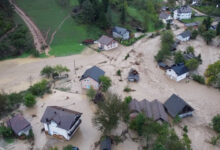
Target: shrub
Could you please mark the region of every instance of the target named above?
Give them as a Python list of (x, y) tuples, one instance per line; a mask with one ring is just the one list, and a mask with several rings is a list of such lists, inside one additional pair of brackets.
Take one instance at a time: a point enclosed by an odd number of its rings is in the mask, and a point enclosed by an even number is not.
[(103, 92), (106, 92), (111, 85), (111, 81), (112, 82), (110, 78), (106, 76), (101, 76), (99, 79), (101, 83), (101, 88)]
[(212, 126), (215, 131), (219, 133), (220, 133), (220, 114), (217, 114), (217, 115), (213, 117), (212, 122)]
[(124, 92), (131, 92), (132, 89), (127, 86), (124, 88)]
[(53, 73), (54, 73), (55, 69), (53, 67), (46, 65), (48, 66), (45, 66), (41, 71), (40, 73), (43, 77), (44, 75), (48, 78), (50, 78)]
[(188, 126), (185, 125), (183, 129), (183, 130), (186, 134), (188, 131)]
[(130, 128), (136, 131), (138, 131), (136, 132), (140, 135), (142, 135), (144, 129), (144, 125), (146, 120), (146, 117), (142, 114), (141, 113), (139, 114), (130, 122), (129, 127)]
[(126, 60), (130, 57), (129, 53), (125, 56), (124, 60)]
[(193, 70), (197, 69), (199, 65), (199, 61), (196, 59), (195, 58), (187, 60), (185, 64), (186, 66), (189, 70)]
[(50, 87), (48, 85), (48, 81), (44, 79), (43, 80), (35, 84), (29, 88), (29, 90), (33, 95), (38, 96), (43, 96), (44, 94), (49, 92)]
[(14, 134), (11, 128), (7, 127), (2, 124), (0, 127), (0, 134), (5, 138), (10, 138), (14, 136)]
[(173, 120), (173, 123), (176, 124), (180, 123), (181, 122), (181, 118), (177, 115)]
[(189, 54), (193, 54), (194, 56), (194, 47), (190, 46), (188, 46), (186, 50), (186, 53)]
[(132, 97), (130, 96), (128, 96), (124, 98), (125, 103), (129, 104), (132, 100)]
[(174, 59), (176, 64), (183, 63), (184, 61), (184, 57), (181, 51), (179, 51), (175, 53)]
[(24, 99), (26, 100), (24, 102), (25, 106), (29, 107), (33, 107), (36, 103), (35, 96), (34, 96), (30, 93), (26, 94), (26, 95)]
[(198, 31), (197, 30), (193, 30), (192, 32), (191, 39), (196, 39), (196, 38), (198, 35)]
[(86, 95), (88, 96), (90, 100), (93, 100), (95, 98), (96, 92), (92, 87), (88, 90), (87, 91)]
[(68, 145), (64, 147), (63, 150), (73, 150), (72, 147), (72, 145)]
[(213, 145), (216, 145), (219, 139), (220, 139), (220, 135), (212, 137), (211, 136), (211, 141), (209, 142)]
[(192, 76), (193, 80), (201, 84), (205, 84), (205, 80), (203, 76), (194, 74)]
[(116, 74), (118, 75), (116, 76), (121, 76), (121, 70), (117, 70)]

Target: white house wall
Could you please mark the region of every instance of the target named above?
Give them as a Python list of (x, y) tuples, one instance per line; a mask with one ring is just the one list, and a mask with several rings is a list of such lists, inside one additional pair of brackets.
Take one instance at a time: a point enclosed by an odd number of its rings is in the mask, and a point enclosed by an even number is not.
[(174, 12), (174, 19), (180, 19), (178, 20), (187, 19), (191, 19), (191, 17), (192, 13), (178, 13), (178, 12), (176, 9)]
[(167, 69), (166, 71), (166, 75), (170, 77), (169, 78), (178, 82), (186, 78), (188, 74), (188, 73), (183, 74), (179, 76), (175, 73), (175, 71), (171, 69)]
[(100, 89), (99, 88), (99, 83), (93, 79), (89, 77), (87, 78), (86, 78), (82, 80), (81, 79), (81, 84), (82, 88), (86, 89), (90, 89), (92, 87), (96, 90)]
[(179, 36), (178, 34), (177, 39), (184, 42), (190, 40), (190, 37), (187, 37), (183, 38), (180, 34)]
[(103, 45), (100, 43), (98, 43), (98, 47), (101, 49), (106, 50), (110, 50), (118, 47), (118, 43), (116, 42), (112, 42), (112, 44), (107, 45)]

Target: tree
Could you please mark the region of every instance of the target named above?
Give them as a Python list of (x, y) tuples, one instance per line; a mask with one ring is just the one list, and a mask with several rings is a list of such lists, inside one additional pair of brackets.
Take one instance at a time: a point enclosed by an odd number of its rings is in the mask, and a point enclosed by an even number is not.
[(188, 54), (190, 54), (194, 55), (194, 47), (192, 46), (188, 46), (186, 50), (187, 55)]
[(192, 33), (191, 39), (196, 39), (196, 38), (198, 35), (198, 31), (197, 30), (193, 30)]
[(54, 72), (58, 73), (59, 75), (64, 72), (69, 72), (70, 70), (65, 66), (60, 65), (56, 65), (54, 68)]
[(217, 80), (217, 78), (220, 73), (220, 60), (218, 61), (213, 64), (209, 65), (205, 72), (205, 74), (204, 74), (207, 79), (206, 81), (208, 85), (215, 84)]
[(111, 85), (111, 81), (112, 82), (110, 78), (106, 76), (101, 76), (99, 79), (101, 84), (101, 88), (103, 92), (106, 92)]
[(29, 107), (33, 107), (36, 103), (35, 95), (34, 97), (31, 93), (27, 93), (29, 94), (26, 94), (24, 99), (25, 101), (24, 102), (25, 106)]
[(82, 4), (82, 12), (79, 17), (80, 18), (82, 19), (84, 23), (91, 23), (95, 21), (96, 16), (96, 12), (94, 8), (93, 7), (92, 2), (91, 4), (90, 0), (85, 0)]
[(105, 14), (108, 10), (109, 6), (109, 0), (102, 0), (102, 2)]
[(5, 138), (12, 138), (14, 135), (12, 129), (8, 127), (4, 126), (4, 125), (3, 123), (0, 127), (0, 135), (1, 135)]
[(96, 92), (92, 87), (87, 91), (86, 95), (91, 99), (89, 100), (93, 100), (95, 98)]
[(216, 30), (216, 34), (217, 36), (220, 35), (220, 22), (219, 20)]
[(174, 57), (175, 63), (176, 64), (183, 63), (184, 61), (184, 57), (181, 51), (177, 51), (179, 52), (176, 52)]
[(189, 70), (193, 70), (197, 69), (199, 65), (199, 61), (196, 59), (195, 58), (187, 60), (185, 64), (186, 66)]
[(174, 8), (176, 5), (176, 0), (168, 0), (168, 3), (169, 7)]
[(144, 125), (145, 127), (146, 117), (142, 114), (141, 113), (139, 114), (132, 120), (131, 121), (129, 125), (129, 129), (130, 128), (134, 130), (138, 132), (137, 133), (140, 135), (143, 135)]
[(53, 73), (54, 73), (55, 69), (53, 67), (46, 65), (48, 66), (45, 66), (41, 71), (40, 73), (43, 77), (44, 75), (48, 78), (50, 78)]
[(215, 31), (211, 30), (207, 30), (209, 31), (206, 31), (203, 35), (204, 40), (206, 41), (207, 45), (211, 43), (213, 38), (215, 37)]
[(169, 30), (171, 29), (171, 25), (169, 21), (166, 26), (166, 29)]
[(47, 80), (44, 79), (39, 82), (30, 87), (28, 91), (32, 94), (36, 96), (42, 96), (46, 93), (49, 92), (50, 88), (49, 84)]
[(212, 23), (211, 17), (209, 16), (203, 20), (202, 24), (205, 26), (207, 32), (210, 28)]
[(220, 114), (217, 114), (217, 115), (213, 117), (212, 122), (212, 126), (215, 131), (219, 133), (220, 133)]
[(121, 22), (123, 25), (126, 21), (127, 13), (127, 0), (123, 0), (121, 11)]
[(2, 93), (0, 93), (0, 105), (1, 103), (0, 108), (0, 116), (2, 116), (2, 115), (7, 109), (9, 104), (8, 103), (8, 99), (6, 94)]
[(161, 48), (155, 57), (156, 61), (158, 62), (162, 61), (171, 55), (171, 52), (170, 51), (174, 42), (174, 37), (172, 32), (168, 30), (168, 31), (163, 32), (161, 38)]
[(107, 93), (105, 98), (105, 102), (98, 103), (99, 110), (98, 108), (97, 111), (94, 116), (93, 120), (92, 120), (94, 125), (100, 130), (103, 134), (104, 135), (108, 136), (111, 132), (113, 128), (114, 129), (117, 127), (119, 119), (121, 118), (122, 112), (124, 108), (123, 107), (125, 106), (121, 100), (116, 94), (108, 93)]

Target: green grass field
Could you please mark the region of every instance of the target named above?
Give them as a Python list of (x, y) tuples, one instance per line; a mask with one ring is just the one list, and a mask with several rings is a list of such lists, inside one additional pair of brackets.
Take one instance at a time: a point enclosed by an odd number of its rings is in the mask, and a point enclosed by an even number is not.
[(75, 20), (70, 17), (66, 20), (65, 21), (59, 30), (57, 30), (58, 28), (59, 24), (63, 21), (65, 17), (69, 15), (73, 6), (77, 4), (77, 0), (71, 0), (70, 2), (70, 6), (65, 8), (60, 6), (55, 0), (16, 0), (17, 5), (22, 8), (32, 19), (40, 29), (43, 32), (44, 36), (48, 35), (47, 42), (49, 42), (52, 34), (56, 29), (57, 31), (54, 37), (54, 39), (50, 46), (51, 47), (50, 54), (56, 56), (65, 56), (73, 54), (80, 53), (84, 48), (85, 47), (81, 45), (81, 42), (85, 39), (89, 38), (96, 39), (102, 34), (102, 31), (95, 27), (90, 26), (86, 26), (77, 24)]
[(200, 22), (200, 23), (207, 17), (202, 17), (204, 16), (200, 17), (193, 17), (190, 19), (186, 19), (180, 20), (184, 23), (189, 23), (196, 22)]
[(220, 8), (216, 8), (216, 6), (206, 5), (208, 6), (195, 6), (194, 8), (208, 15), (211, 15), (219, 17), (220, 15)]

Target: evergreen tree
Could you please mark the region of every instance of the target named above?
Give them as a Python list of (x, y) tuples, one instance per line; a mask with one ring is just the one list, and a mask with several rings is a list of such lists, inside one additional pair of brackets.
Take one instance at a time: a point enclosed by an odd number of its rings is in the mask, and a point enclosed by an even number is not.
[(216, 35), (220, 35), (220, 22), (219, 20), (216, 30)]

